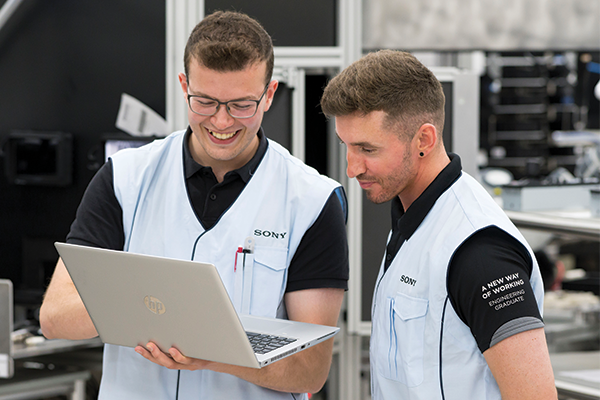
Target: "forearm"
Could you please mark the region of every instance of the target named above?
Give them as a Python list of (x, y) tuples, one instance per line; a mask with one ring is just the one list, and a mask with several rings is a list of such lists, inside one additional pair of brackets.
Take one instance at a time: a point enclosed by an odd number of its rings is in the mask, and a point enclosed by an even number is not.
[(58, 338), (75, 340), (91, 338), (98, 335), (94, 326), (81, 299), (64, 266), (62, 260), (59, 260), (50, 284), (47, 289), (40, 311), (40, 325), (44, 336), (50, 339), (54, 339)]
[(69, 339), (74, 340), (91, 338), (97, 336), (95, 328), (88, 315), (86, 310), (81, 301), (76, 301), (71, 294), (62, 298), (57, 298), (53, 296), (46, 297), (40, 311), (40, 325), (44, 336), (49, 339)]
[[(220, 370), (261, 386), (280, 391), (296, 393), (314, 393), (319, 391), (327, 380), (332, 358), (333, 338), (318, 345), (259, 370), (251, 369), (245, 369), (221, 364), (215, 366), (215, 370)], [(285, 298), (287, 311), (290, 319), (304, 322), (335, 326), (340, 312), (344, 291), (340, 289), (313, 289), (287, 293)]]
[(227, 373), (263, 387), (278, 391), (294, 393), (316, 393), (322, 388), (327, 379), (330, 368), (333, 343), (334, 338), (270, 365), (261, 369), (246, 368), (223, 364), (213, 364), (209, 368), (219, 372)]

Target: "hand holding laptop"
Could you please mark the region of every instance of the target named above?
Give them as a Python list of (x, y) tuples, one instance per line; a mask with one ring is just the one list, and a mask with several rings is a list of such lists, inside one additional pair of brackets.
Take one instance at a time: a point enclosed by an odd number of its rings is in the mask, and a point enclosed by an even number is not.
[[(103, 342), (135, 348), (148, 359), (166, 367), (182, 369), (174, 363), (178, 360), (196, 369), (205, 368), (208, 361), (259, 368), (298, 352), (333, 337), (340, 328), (278, 319), (237, 314), (215, 266), (211, 264), (60, 243), (55, 244)], [(265, 334), (278, 342), (261, 348), (255, 353), (246, 331)], [(141, 346), (149, 346), (147, 351)]]

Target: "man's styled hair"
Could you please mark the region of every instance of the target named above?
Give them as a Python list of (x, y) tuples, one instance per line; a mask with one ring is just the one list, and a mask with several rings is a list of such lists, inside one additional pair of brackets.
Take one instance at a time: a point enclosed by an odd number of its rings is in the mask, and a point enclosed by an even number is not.
[(398, 123), (410, 140), (423, 123), (432, 123), (441, 135), (444, 123), (444, 112), (445, 98), (441, 84), (432, 72), (428, 69), (410, 53), (390, 50), (381, 50), (367, 55), (356, 61), (331, 80), (326, 87), (321, 100), (321, 108), (327, 117), (344, 116), (357, 112), (365, 115), (374, 111), (384, 111), (388, 116), (386, 123), (391, 127)]
[(258, 62), (266, 62), (266, 71), (265, 84), (270, 81), (273, 73), (274, 59), (273, 46), (271, 38), (258, 21), (243, 13), (227, 11), (218, 11), (207, 16), (195, 26), (189, 37), (184, 53), (184, 63), (186, 76), (188, 76), (189, 66), (193, 59), (203, 66), (216, 71), (239, 71)]

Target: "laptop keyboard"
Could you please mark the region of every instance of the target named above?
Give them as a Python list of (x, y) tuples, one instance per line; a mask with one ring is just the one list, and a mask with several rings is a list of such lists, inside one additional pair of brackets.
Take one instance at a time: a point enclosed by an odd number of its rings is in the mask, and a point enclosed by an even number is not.
[(246, 332), (247, 335), (255, 353), (258, 354), (265, 354), (269, 352), (277, 349), (284, 346), (297, 340), (297, 339), (271, 335), (250, 332)]

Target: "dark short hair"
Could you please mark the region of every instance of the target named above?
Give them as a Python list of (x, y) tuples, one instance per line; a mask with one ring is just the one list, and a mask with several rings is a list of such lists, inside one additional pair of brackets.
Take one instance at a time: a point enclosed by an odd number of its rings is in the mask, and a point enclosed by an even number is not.
[(210, 69), (218, 71), (239, 71), (258, 62), (266, 62), (266, 71), (265, 84), (270, 81), (273, 73), (274, 59), (272, 39), (259, 22), (245, 14), (231, 11), (217, 11), (207, 16), (195, 26), (188, 39), (184, 53), (184, 64), (186, 76), (189, 72), (189, 66), (192, 59)]
[(344, 116), (358, 112), (364, 115), (374, 111), (384, 111), (388, 117), (385, 122), (393, 125), (399, 122), (411, 137), (422, 124), (431, 123), (436, 127), (440, 135), (443, 129), (445, 98), (441, 84), (432, 72), (412, 55), (406, 52), (390, 50), (381, 50), (366, 55), (349, 66), (331, 80), (327, 85), (321, 100), (321, 107), (325, 115), (329, 117)]

